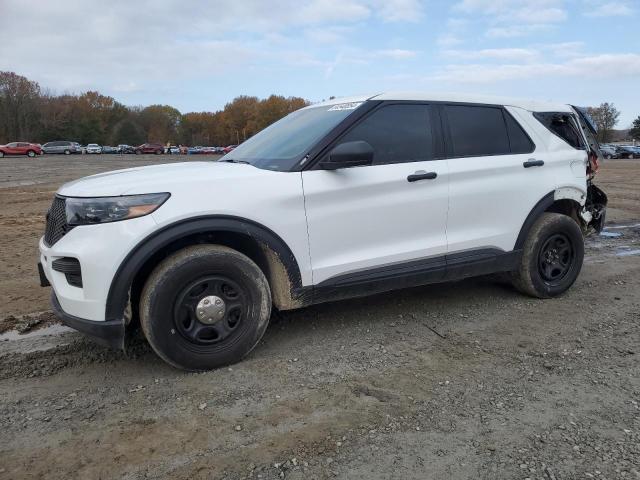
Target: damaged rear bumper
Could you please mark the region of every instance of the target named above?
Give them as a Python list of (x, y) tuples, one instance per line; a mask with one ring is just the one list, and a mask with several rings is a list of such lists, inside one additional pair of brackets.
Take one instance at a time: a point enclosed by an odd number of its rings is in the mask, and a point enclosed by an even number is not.
[(587, 190), (587, 199), (582, 213), (582, 217), (585, 222), (588, 231), (587, 233), (594, 231), (598, 233), (604, 228), (606, 216), (606, 211), (608, 200), (607, 195), (598, 187), (592, 183), (589, 183)]

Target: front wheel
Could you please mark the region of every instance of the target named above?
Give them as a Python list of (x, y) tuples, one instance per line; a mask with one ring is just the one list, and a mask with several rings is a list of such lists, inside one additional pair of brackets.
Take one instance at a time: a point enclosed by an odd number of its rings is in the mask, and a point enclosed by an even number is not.
[(576, 280), (582, 267), (584, 255), (584, 241), (582, 232), (575, 220), (568, 216), (556, 213), (544, 213), (532, 226), (524, 245), (522, 257), (518, 269), (512, 272), (512, 280), (515, 287), (522, 292), (533, 297), (544, 298), (550, 298), (560, 295), (570, 288)]
[(255, 347), (267, 328), (271, 311), (271, 294), (269, 285), (262, 271), (251, 259), (232, 249), (218, 245), (199, 245), (185, 248), (164, 260), (155, 269), (145, 284), (140, 301), (140, 316), (143, 332), (155, 352), (164, 360), (175, 367), (192, 371), (202, 371), (238, 362)]
[(70, 150), (64, 150), (64, 154), (66, 155), (70, 155), (71, 151), (70, 153)]
[(36, 155), (35, 151), (31, 150), (30, 149), (27, 153), (28, 158), (29, 157), (33, 157), (32, 158), (36, 156)]
[(2, 151), (0, 151), (0, 158), (3, 158), (4, 156), (4, 152)]

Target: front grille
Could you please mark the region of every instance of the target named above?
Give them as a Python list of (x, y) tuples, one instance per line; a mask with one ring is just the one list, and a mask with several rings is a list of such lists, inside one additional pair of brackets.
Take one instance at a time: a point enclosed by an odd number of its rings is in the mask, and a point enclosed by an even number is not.
[(66, 202), (64, 198), (56, 196), (49, 210), (46, 215), (46, 228), (44, 236), (44, 241), (46, 245), (50, 247), (58, 241), (69, 231), (74, 227), (67, 225), (66, 214)]

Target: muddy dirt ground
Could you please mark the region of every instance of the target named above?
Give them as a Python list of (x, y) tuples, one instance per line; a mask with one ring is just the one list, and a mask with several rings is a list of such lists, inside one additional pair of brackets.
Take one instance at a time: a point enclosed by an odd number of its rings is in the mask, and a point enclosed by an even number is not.
[(48, 306), (48, 289), (39, 288), (35, 268), (37, 241), (43, 230), (43, 216), (59, 183), (84, 175), (122, 167), (176, 160), (171, 157), (84, 157), (0, 158), (0, 333), (0, 409), (0, 478), (92, 479), (211, 478), (488, 479), (640, 479), (640, 161), (614, 160), (606, 163), (597, 181), (611, 197), (606, 235), (588, 239), (585, 265), (576, 286), (561, 298), (541, 301), (523, 297), (498, 278), (491, 277), (389, 293), (366, 299), (327, 304), (275, 316), (263, 340), (246, 361), (228, 368), (201, 374), (186, 374), (166, 366), (141, 341), (129, 356), (99, 347), (81, 335), (56, 325)]

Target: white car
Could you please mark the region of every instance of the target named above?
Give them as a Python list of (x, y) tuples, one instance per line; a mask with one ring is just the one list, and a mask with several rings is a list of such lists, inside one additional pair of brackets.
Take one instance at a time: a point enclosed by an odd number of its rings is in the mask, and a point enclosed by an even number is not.
[(495, 272), (510, 272), (516, 287), (528, 295), (544, 298), (560, 295), (574, 283), (582, 267), (585, 232), (602, 229), (607, 198), (591, 181), (597, 169), (588, 122), (577, 109), (567, 105), (473, 97), (391, 93), (367, 97), (338, 99), (297, 110), (246, 141), (220, 160), (157, 165), (103, 173), (66, 184), (59, 189), (48, 212), (45, 236), (39, 241), (42, 285), (51, 284), (53, 308), (66, 324), (122, 348), (125, 336), (139, 325), (157, 354), (175, 367), (200, 371), (236, 362), (252, 350), (265, 332), (273, 306), (282, 311), (328, 301)]
[(88, 154), (101, 154), (102, 152), (102, 148), (100, 145), (93, 143), (89, 143), (85, 148), (85, 153)]

